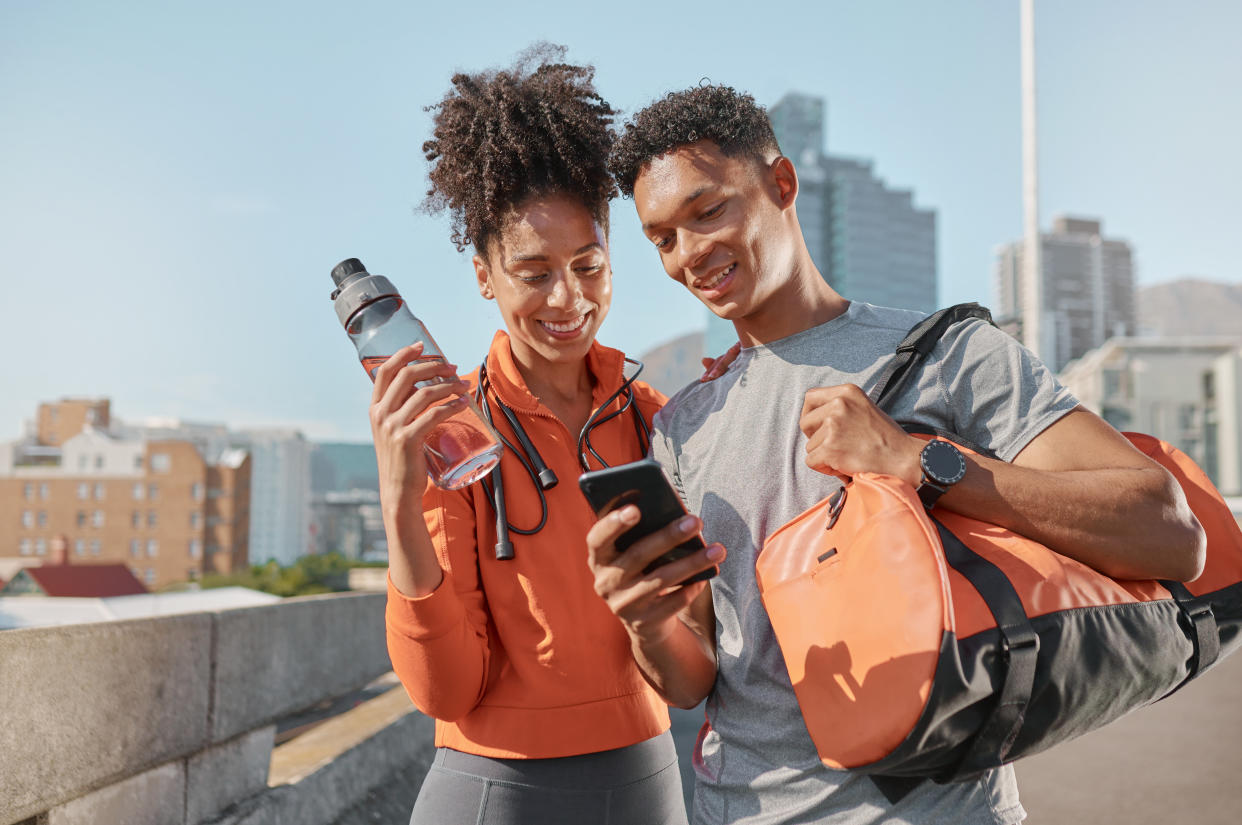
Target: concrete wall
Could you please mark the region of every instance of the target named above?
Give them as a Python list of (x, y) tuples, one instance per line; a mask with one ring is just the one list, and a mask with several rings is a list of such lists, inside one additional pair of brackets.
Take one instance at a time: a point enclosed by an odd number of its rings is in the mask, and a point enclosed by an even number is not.
[[(37, 815), (40, 823), (92, 821), (120, 806), (144, 815), (131, 821), (197, 825), (266, 789), (276, 719), (355, 690), (390, 670), (384, 639), (382, 594), (335, 594), (284, 600), (279, 604), (217, 612), (64, 627), (0, 631), (0, 772), (0, 825), (11, 825)], [(422, 719), (407, 703), (391, 723), (415, 724), (401, 714)], [(384, 731), (373, 731), (369, 738), (383, 740)], [(430, 751), (430, 735), (419, 739)]]

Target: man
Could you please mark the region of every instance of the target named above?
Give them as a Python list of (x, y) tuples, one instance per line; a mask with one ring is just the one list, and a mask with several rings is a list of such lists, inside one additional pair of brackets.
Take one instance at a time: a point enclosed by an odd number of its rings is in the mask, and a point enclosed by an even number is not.
[[(638, 518), (632, 506), (600, 519), (587, 538), (597, 589), (629, 631), (636, 659), (647, 678), (670, 703), (689, 708), (707, 696), (707, 724), (698, 744), (694, 814), (697, 823), (1016, 823), (1024, 818), (1011, 767), (990, 771), (976, 782), (922, 785), (894, 804), (864, 775), (828, 770), (816, 757), (755, 582), (754, 563), (767, 535), (837, 487), (838, 477), (864, 471), (889, 473), (919, 487), (927, 482), (919, 461), (925, 442), (908, 435), (864, 395), (920, 314), (850, 302), (828, 286), (810, 259), (796, 215), (797, 172), (782, 155), (765, 114), (750, 97), (726, 87), (702, 86), (667, 96), (634, 116), (614, 151), (613, 168), (623, 193), (633, 197), (644, 232), (656, 247), (666, 271), (720, 317), (731, 320), (745, 349), (721, 379), (685, 388), (658, 414), (652, 452), (674, 480), (691, 512), (700, 514), (708, 549), (643, 576), (645, 564), (700, 527), (696, 519), (675, 525), (617, 555), (611, 542)], [(951, 328), (892, 408), (895, 419), (948, 430), (993, 451), (999, 459), (965, 456), (965, 474), (944, 490), (935, 505), (1008, 527), (1116, 577), (1192, 579), (1202, 567), (1204, 535), (1172, 477), (1074, 399), (1032, 354), (989, 325), (970, 321)], [(721, 563), (711, 586), (672, 587), (691, 573)]]

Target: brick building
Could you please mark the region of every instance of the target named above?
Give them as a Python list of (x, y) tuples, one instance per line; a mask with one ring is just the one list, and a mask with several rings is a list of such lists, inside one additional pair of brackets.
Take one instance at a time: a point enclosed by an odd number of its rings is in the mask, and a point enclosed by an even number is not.
[(124, 562), (145, 585), (153, 589), (201, 577), (205, 573), (226, 573), (248, 564), (250, 457), (244, 450), (223, 449), (206, 456), (190, 441), (124, 437), (112, 431), (108, 399), (68, 399), (40, 405), (33, 432), (18, 440), (0, 445), (0, 559), (50, 557), (52, 538), (64, 534), (73, 561)]

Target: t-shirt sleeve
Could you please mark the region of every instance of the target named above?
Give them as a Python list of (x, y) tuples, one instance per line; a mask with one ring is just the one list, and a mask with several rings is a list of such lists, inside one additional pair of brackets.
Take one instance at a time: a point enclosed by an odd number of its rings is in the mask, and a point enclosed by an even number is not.
[(398, 591), (389, 579), (386, 615), (387, 641), (393, 668), (416, 706), (426, 714), (447, 721), (456, 721), (475, 707), (485, 691), (490, 656), (488, 627), (489, 617), (478, 571), (475, 515), (470, 490), (445, 491), (429, 484), (423, 500), (423, 516), (445, 576), (435, 591), (414, 599)]
[(973, 443), (991, 450), (1000, 460), (1011, 461), (1029, 442), (1079, 404), (1073, 395), (1037, 357), (1013, 338), (990, 324), (975, 321), (954, 326), (936, 346), (931, 360), (935, 367), (923, 380), (932, 379), (950, 414), (950, 429)]

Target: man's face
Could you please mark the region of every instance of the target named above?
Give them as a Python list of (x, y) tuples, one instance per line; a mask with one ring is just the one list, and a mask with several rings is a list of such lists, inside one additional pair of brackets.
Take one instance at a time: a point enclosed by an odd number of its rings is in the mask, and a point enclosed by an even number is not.
[(744, 155), (729, 158), (712, 141), (699, 141), (652, 160), (640, 173), (634, 184), (634, 200), (645, 234), (657, 248), (667, 275), (685, 286), (715, 314), (745, 326), (746, 319), (762, 311), (767, 300), (787, 282), (794, 258), (780, 180), (760, 159)]

